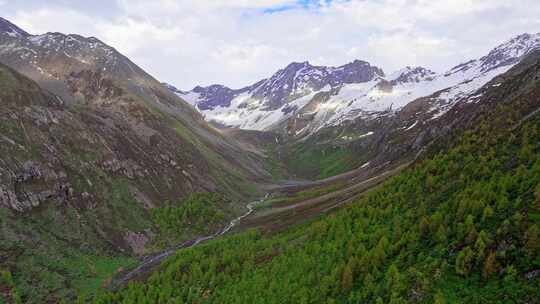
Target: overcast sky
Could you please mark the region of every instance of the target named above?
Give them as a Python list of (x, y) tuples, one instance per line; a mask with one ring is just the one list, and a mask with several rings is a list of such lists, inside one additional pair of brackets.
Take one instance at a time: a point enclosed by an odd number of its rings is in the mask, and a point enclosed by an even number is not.
[(359, 0), (158, 0), (0, 0), (0, 14), (32, 34), (53, 31), (95, 36), (119, 50), (158, 79), (173, 84), (182, 89), (189, 89), (198, 84), (204, 85), (219, 83), (238, 88), (267, 77), (292, 61), (308, 61), (317, 65), (341, 65), (356, 59), (365, 60), (384, 69), (388, 73), (407, 65), (421, 65), (440, 72), (461, 62), (483, 55), (495, 46), (518, 34), (540, 32), (540, 0)]

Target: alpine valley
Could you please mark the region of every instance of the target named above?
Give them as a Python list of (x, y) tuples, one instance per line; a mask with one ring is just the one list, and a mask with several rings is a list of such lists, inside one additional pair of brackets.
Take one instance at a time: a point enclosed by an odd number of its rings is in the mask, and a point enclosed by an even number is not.
[(521, 34), (497, 46), (482, 57), (462, 63), (440, 74), (425, 67), (407, 67), (388, 74), (373, 63), (357, 60), (338, 67), (315, 66), (307, 62), (293, 62), (270, 77), (236, 90), (218, 84), (185, 91), (157, 80), (117, 50), (94, 37), (59, 33), (31, 34), (0, 17), (0, 303), (432, 303), (540, 303), (540, 69), (540, 34)]
[[(198, 109), (208, 121), (218, 127), (232, 127), (250, 130), (269, 131), (282, 135), (286, 148), (282, 157), (287, 163), (293, 174), (309, 178), (325, 178), (364, 165), (374, 166), (414, 156), (427, 144), (460, 123), (468, 113), (459, 113), (457, 117), (452, 112), (467, 103), (477, 103), (481, 95), (480, 89), (499, 75), (503, 74), (531, 52), (540, 48), (540, 34), (522, 34), (496, 47), (483, 57), (462, 63), (443, 73), (436, 73), (424, 67), (407, 67), (388, 74), (367, 62), (358, 60), (339, 67), (312, 66), (308, 62), (292, 63), (270, 77), (245, 88), (235, 90), (219, 85), (197, 87), (187, 92), (180, 91), (173, 86), (167, 85), (171, 90)], [(328, 166), (317, 166), (318, 162), (328, 163)], [(489, 85), (500, 85), (496, 80)]]

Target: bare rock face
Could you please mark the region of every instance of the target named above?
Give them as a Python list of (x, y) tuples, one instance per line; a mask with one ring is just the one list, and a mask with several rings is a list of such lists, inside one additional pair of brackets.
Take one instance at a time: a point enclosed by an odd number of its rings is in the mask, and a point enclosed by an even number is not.
[(538, 277), (540, 277), (540, 269), (538, 269), (530, 271), (525, 274), (525, 278), (529, 280), (532, 280)]
[(28, 161), (23, 164), (23, 166), (21, 171), (17, 176), (15, 182), (20, 183), (36, 179), (38, 179), (43, 176), (42, 175), (42, 171), (39, 164), (36, 162), (32, 161)]
[(69, 186), (62, 184), (55, 188), (49, 190), (45, 189), (37, 191), (30, 191), (18, 189), (17, 192), (0, 186), (0, 206), (6, 207), (18, 212), (25, 212), (37, 207), (47, 201), (52, 199), (59, 203), (63, 203), (66, 202), (69, 196)]
[(65, 174), (61, 173), (57, 173), (49, 168), (45, 168), (35, 161), (26, 161), (15, 175), (10, 182), (0, 185), (0, 205), (18, 212), (23, 212), (28, 211), (39, 206), (46, 201), (53, 201), (59, 204), (65, 203), (69, 197), (69, 184), (65, 180)]
[(141, 178), (146, 175), (145, 170), (134, 161), (130, 160), (119, 160), (115, 158), (104, 160), (100, 165), (105, 171), (124, 176), (130, 179)]
[(16, 195), (15, 192), (9, 189), (6, 189), (2, 186), (0, 186), (0, 206), (7, 208), (9, 208), (19, 212), (22, 212), (28, 208), (28, 206), (27, 206), (18, 200)]
[(124, 235), (124, 239), (135, 255), (142, 256), (145, 252), (145, 246), (148, 242), (150, 240), (146, 232), (137, 232), (129, 231)]
[(244, 90), (234, 90), (224, 86), (220, 85), (211, 85), (207, 87), (196, 86), (193, 90), (193, 92), (200, 94), (202, 98), (200, 103), (196, 106), (202, 110), (207, 110), (212, 109), (218, 106), (224, 106), (229, 107), (231, 101), (235, 96)]
[(436, 73), (428, 69), (421, 67), (410, 67), (408, 66), (400, 71), (396, 77), (390, 81), (392, 85), (396, 85), (402, 83), (411, 83), (423, 81), (430, 81), (434, 79), (436, 75)]
[(382, 92), (387, 93), (392, 93), (393, 87), (392, 83), (389, 81), (385, 80), (381, 80), (377, 85), (378, 89)]
[(120, 96), (124, 93), (122, 89), (117, 86), (115, 86), (113, 80), (107, 77), (100, 71), (95, 72), (91, 70), (83, 70), (83, 71), (71, 73), (67, 78), (67, 82), (72, 92), (76, 95), (78, 95), (86, 100), (90, 100), (103, 103), (107, 101), (112, 101)]

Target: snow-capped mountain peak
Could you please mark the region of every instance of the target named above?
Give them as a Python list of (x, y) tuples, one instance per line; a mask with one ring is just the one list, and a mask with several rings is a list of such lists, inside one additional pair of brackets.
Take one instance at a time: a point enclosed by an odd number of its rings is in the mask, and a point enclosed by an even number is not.
[(313, 66), (308, 61), (302, 62), (294, 62), (277, 72), (270, 78), (253, 87), (253, 96), (266, 102), (268, 109), (276, 109), (291, 100), (297, 98), (319, 91), (327, 87), (333, 88), (338, 87), (346, 83), (358, 83), (365, 82), (384, 75), (381, 69), (372, 66), (364, 61), (357, 60), (339, 67)]
[(218, 106), (225, 107), (229, 107), (231, 101), (237, 93), (235, 90), (229, 88), (222, 85), (215, 84), (205, 87), (197, 86), (190, 92), (185, 94), (192, 94), (196, 97), (198, 102), (194, 102), (187, 97), (188, 101), (201, 110), (210, 110)]
[(287, 132), (295, 136), (311, 134), (322, 128), (332, 126), (359, 119), (376, 119), (383, 116), (394, 115), (413, 101), (423, 97), (429, 103), (427, 116), (439, 117), (460, 101), (472, 98), (477, 90), (496, 76), (505, 72), (533, 50), (540, 49), (540, 34), (522, 34), (496, 47), (483, 57), (458, 65), (446, 72), (439, 74), (420, 66), (412, 67), (408, 66), (386, 76), (382, 70), (365, 61), (357, 60), (338, 67), (329, 67), (312, 65), (308, 62), (293, 62), (270, 77), (243, 89), (235, 90), (219, 85), (195, 88), (191, 92), (177, 93), (198, 108), (208, 120), (218, 122), (222, 125), (258, 130), (278, 128), (288, 125)]
[(540, 49), (540, 33), (532, 34), (524, 33), (513, 38), (507, 41), (493, 49), (486, 55), (478, 59), (463, 63), (451, 69), (448, 73), (463, 72), (473, 68), (479, 71), (477, 72), (485, 73), (500, 67), (516, 64), (524, 56), (535, 50)]
[(391, 74), (386, 78), (394, 84), (412, 82), (418, 82), (426, 80), (433, 80), (436, 75), (436, 73), (430, 70), (420, 66), (414, 67), (408, 66), (395, 72)]
[(540, 49), (540, 33), (534, 34), (529, 34), (525, 33), (514, 38), (492, 50), (488, 55), (481, 58), (482, 65), (482, 71), (485, 71), (496, 68), (500, 66), (515, 63), (523, 56), (536, 49)]
[(112, 47), (93, 37), (85, 37), (78, 35), (53, 32), (37, 35), (32, 35), (20, 29), (8, 21), (0, 18), (0, 57), (4, 63), (22, 72), (28, 77), (42, 81), (42, 86), (58, 95), (68, 103), (76, 101), (70, 93), (70, 87), (66, 80), (73, 81), (78, 78), (87, 77), (118, 79), (125, 79), (135, 86), (143, 87), (148, 84), (149, 75)]
[[(356, 60), (350, 63), (337, 67), (315, 66), (306, 61), (302, 62), (293, 62), (278, 71), (269, 78), (260, 81), (250, 86), (239, 89), (233, 89), (220, 85), (213, 85), (205, 87), (198, 86), (188, 92), (175, 92), (202, 111), (213, 110), (220, 107), (228, 107), (233, 103), (233, 99), (242, 98), (242, 102), (237, 103), (240, 108), (252, 108), (255, 103), (264, 111), (274, 111), (282, 108), (293, 100), (307, 96), (320, 91), (328, 91), (333, 88), (337, 88), (347, 83), (360, 83), (384, 76), (382, 70), (371, 65), (366, 61)], [(284, 112), (290, 111), (292, 106), (288, 106)]]

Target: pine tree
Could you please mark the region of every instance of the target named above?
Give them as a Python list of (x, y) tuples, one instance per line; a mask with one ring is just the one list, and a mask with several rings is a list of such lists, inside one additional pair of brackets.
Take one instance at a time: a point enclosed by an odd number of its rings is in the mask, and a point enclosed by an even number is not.
[(535, 200), (534, 209), (539, 212), (540, 212), (540, 183), (537, 184), (535, 191)]
[(489, 206), (486, 206), (483, 211), (482, 220), (484, 221), (488, 220), (492, 217), (494, 213), (493, 209)]
[(406, 302), (401, 296), (394, 292), (393, 292), (389, 302), (387, 303), (392, 304), (405, 304)]
[(446, 304), (446, 301), (444, 296), (442, 292), (440, 290), (435, 294), (434, 299), (434, 304)]
[(434, 180), (432, 175), (428, 175), (426, 179), (426, 187), (429, 192), (433, 192)]
[(353, 269), (351, 269), (351, 267), (348, 263), (344, 268), (342, 275), (341, 282), (341, 286), (343, 290), (347, 291), (351, 289), (352, 288), (354, 279), (353, 274)]
[(540, 232), (536, 224), (532, 224), (527, 230), (526, 235), (525, 249), (527, 253), (530, 257), (534, 256), (538, 251), (540, 248)]
[(447, 240), (447, 230), (445, 225), (440, 225), (436, 233), (435, 237), (437, 241), (438, 242), (444, 245), (446, 244)]
[(424, 216), (420, 221), (419, 228), (420, 234), (423, 236), (427, 236), (427, 235), (429, 232), (429, 220), (428, 218)]
[(493, 251), (488, 254), (484, 264), (482, 276), (486, 279), (490, 278), (492, 274), (497, 272), (499, 267), (496, 258), (496, 253)]
[(387, 288), (388, 291), (394, 292), (399, 294), (400, 293), (402, 289), (401, 276), (398, 269), (395, 264), (392, 264), (388, 269), (386, 276)]
[(474, 222), (474, 218), (472, 215), (468, 215), (466, 218), (465, 223), (465, 228), (467, 232), (466, 240), (467, 244), (471, 244), (475, 242), (477, 237), (477, 231)]
[(15, 304), (22, 304), (23, 302), (22, 303), (22, 298), (17, 289), (13, 289), (11, 293), (12, 293), (12, 297), (14, 301)]
[(455, 269), (456, 273), (461, 274), (459, 275), (467, 276), (469, 273), (472, 261), (473, 261), (474, 256), (473, 252), (470, 247), (467, 246), (459, 253), (456, 259), (455, 265)]
[(477, 261), (480, 265), (480, 262), (484, 260), (486, 247), (490, 241), (486, 233), (483, 229), (479, 234), (475, 243), (474, 250), (475, 248), (475, 252), (477, 259)]
[(381, 266), (384, 262), (387, 256), (386, 249), (388, 245), (388, 240), (384, 235), (379, 241), (374, 249), (372, 254), (374, 262), (373, 267), (377, 267)]

